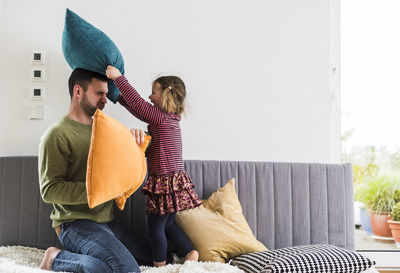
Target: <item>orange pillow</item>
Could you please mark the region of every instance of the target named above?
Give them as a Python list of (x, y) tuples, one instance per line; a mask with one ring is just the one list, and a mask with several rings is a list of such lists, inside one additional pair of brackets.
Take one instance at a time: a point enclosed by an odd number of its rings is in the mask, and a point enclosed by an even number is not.
[(140, 186), (144, 180), (147, 172), (147, 165), (145, 157), (145, 151), (151, 138), (150, 136), (145, 136), (145, 141), (139, 148), (135, 139), (128, 128), (116, 120), (111, 117), (106, 115), (98, 109), (95, 114), (93, 119), (91, 143), (88, 157), (86, 179), (86, 185), (88, 204), (90, 208), (94, 207), (110, 200), (114, 199), (119, 209), (123, 210), (126, 201)]

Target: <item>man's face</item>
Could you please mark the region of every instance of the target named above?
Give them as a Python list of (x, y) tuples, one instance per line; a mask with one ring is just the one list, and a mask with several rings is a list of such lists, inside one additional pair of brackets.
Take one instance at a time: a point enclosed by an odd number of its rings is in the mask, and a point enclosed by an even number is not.
[(96, 110), (97, 109), (98, 109), (102, 110), (107, 102), (106, 93), (107, 95), (108, 89), (107, 82), (104, 82), (99, 80), (93, 77), (92, 82), (88, 84), (87, 90), (83, 92), (83, 96), (79, 102), (84, 112), (89, 116), (93, 116)]

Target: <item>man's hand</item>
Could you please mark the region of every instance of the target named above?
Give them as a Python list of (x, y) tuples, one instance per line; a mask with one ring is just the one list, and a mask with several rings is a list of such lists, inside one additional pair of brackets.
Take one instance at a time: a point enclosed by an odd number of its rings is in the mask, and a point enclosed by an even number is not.
[(110, 65), (107, 66), (106, 74), (107, 78), (112, 79), (110, 80), (114, 80), (119, 77), (122, 76), (122, 75), (118, 69)]
[(140, 146), (144, 143), (144, 131), (140, 129), (136, 129), (132, 128), (130, 131), (135, 139), (136, 139), (137, 145)]

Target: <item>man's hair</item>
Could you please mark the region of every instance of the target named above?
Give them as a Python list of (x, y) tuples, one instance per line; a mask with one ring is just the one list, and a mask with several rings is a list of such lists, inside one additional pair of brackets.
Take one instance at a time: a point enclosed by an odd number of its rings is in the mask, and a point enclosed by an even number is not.
[(82, 87), (84, 91), (86, 91), (88, 86), (91, 82), (93, 78), (95, 78), (101, 81), (106, 82), (107, 82), (107, 77), (104, 75), (91, 71), (79, 68), (76, 68), (71, 74), (68, 81), (70, 96), (72, 100), (73, 94), (73, 89), (75, 85), (78, 85)]

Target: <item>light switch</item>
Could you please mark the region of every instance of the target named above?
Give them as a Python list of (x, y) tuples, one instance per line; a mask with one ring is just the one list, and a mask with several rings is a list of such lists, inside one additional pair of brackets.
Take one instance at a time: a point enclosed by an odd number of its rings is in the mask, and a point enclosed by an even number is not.
[(26, 110), (26, 117), (31, 120), (43, 120), (43, 114), (44, 110), (43, 106), (35, 106), (33, 107), (28, 107)]

